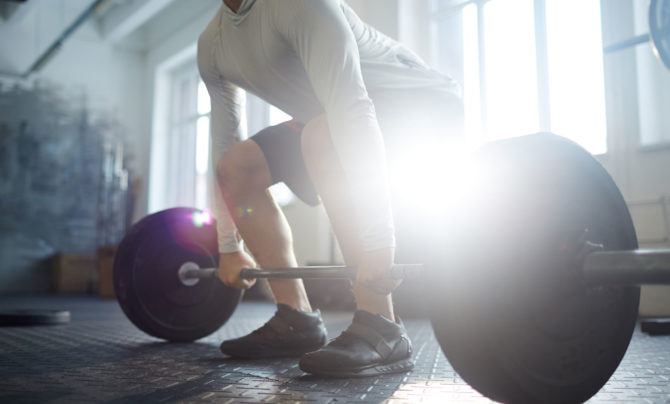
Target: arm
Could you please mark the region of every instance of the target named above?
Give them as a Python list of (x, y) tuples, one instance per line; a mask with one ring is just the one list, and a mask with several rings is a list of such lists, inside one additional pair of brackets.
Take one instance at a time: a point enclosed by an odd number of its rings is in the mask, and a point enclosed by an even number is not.
[[(240, 126), (243, 96), (240, 89), (225, 81), (218, 93), (208, 88), (212, 102), (212, 106), (210, 122), (211, 138), (211, 153), (213, 169), (217, 171), (217, 165), (225, 152), (233, 145), (241, 140), (242, 131)], [(213, 200), (214, 211), (217, 222), (217, 229), (219, 253), (229, 253), (242, 250), (236, 226), (223, 198), (219, 183), (215, 181)]]
[[(241, 125), (243, 96), (242, 90), (231, 83), (222, 79), (214, 69), (210, 68), (212, 60), (208, 50), (203, 47), (201, 41), (198, 48), (198, 64), (201, 75), (207, 87), (211, 102), (211, 116), (210, 120), (211, 146), (210, 156), (213, 169), (216, 174), (217, 165), (223, 154), (227, 150), (233, 145), (241, 140), (242, 134)], [(230, 253), (242, 250), (236, 227), (223, 198), (222, 193), (217, 181), (215, 181), (213, 193), (213, 209), (217, 222), (218, 247), (220, 253)]]
[(333, 143), (344, 170), (356, 211), (355, 216), (359, 229), (363, 249), (367, 252), (395, 247), (395, 242), (386, 166), (385, 148), (373, 105), (365, 87), (361, 72), (357, 43), (337, 0), (293, 0), (281, 2), (276, 11), (276, 28), (300, 58), (316, 95), (324, 109)]

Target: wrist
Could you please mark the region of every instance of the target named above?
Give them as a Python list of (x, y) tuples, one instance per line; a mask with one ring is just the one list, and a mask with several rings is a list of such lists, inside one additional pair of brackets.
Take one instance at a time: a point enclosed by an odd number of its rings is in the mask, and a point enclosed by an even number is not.
[(225, 260), (240, 259), (238, 258), (243, 257), (247, 254), (242, 250), (237, 250), (239, 251), (225, 252), (221, 252), (220, 251), (219, 256), (221, 260)]

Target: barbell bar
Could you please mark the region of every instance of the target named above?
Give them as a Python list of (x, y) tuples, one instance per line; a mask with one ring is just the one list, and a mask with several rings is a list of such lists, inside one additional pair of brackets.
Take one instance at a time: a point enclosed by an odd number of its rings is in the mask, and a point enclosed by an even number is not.
[[(582, 270), (585, 281), (595, 285), (637, 285), (670, 284), (670, 249), (664, 250), (657, 250), (599, 251), (588, 252), (584, 257)], [(265, 269), (243, 268), (240, 274), (240, 279), (355, 279), (357, 270), (355, 267), (343, 266), (304, 266), (300, 267), (270, 268)], [(201, 268), (191, 264), (182, 266), (178, 273), (179, 278), (189, 287), (189, 281), (195, 279), (218, 278), (218, 267)], [(391, 269), (391, 278), (398, 280), (419, 278), (423, 269), (423, 264), (394, 264)]]
[(641, 249), (628, 251), (602, 251), (589, 253), (584, 259), (583, 268), (583, 274), (586, 281), (596, 285), (641, 285), (670, 284), (670, 249), (648, 250)]
[[(240, 279), (352, 279), (356, 278), (357, 268), (348, 266), (303, 266), (301, 267), (269, 268), (264, 269), (248, 268), (243, 268), (240, 274)], [(192, 264), (190, 265), (183, 265), (178, 272), (181, 281), (196, 279), (217, 278), (218, 268), (214, 267), (206, 268), (200, 268)], [(390, 273), (390, 277), (395, 280), (400, 280), (408, 278), (418, 278), (424, 265), (418, 264), (394, 264), (391, 269)]]

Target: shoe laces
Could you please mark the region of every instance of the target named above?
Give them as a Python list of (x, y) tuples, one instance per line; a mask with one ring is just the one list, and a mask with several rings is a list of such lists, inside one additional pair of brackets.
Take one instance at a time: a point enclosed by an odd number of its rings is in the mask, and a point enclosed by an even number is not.
[(339, 346), (343, 346), (348, 345), (349, 342), (358, 338), (360, 337), (358, 337), (350, 332), (349, 332), (348, 328), (343, 331), (338, 336), (334, 338), (329, 341), (329, 345)]

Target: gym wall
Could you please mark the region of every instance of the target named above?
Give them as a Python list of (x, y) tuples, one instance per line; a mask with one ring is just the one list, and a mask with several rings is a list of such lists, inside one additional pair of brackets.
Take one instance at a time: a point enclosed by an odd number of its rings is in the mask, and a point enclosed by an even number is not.
[[(608, 136), (608, 154), (599, 159), (616, 181), (628, 202), (642, 247), (670, 247), (670, 151), (670, 145), (667, 141), (670, 128), (670, 95), (670, 71), (664, 68), (652, 53), (648, 43), (605, 55), (605, 78)], [(639, 3), (646, 8), (646, 2), (636, 2), (625, 0), (602, 0), (603, 30), (603, 40), (607, 45), (643, 33), (645, 16), (643, 7), (634, 8)], [(645, 286), (643, 290), (640, 311), (642, 315), (670, 315), (670, 287), (660, 286)], [(664, 144), (644, 145), (650, 138), (663, 136), (666, 140)]]
[[(144, 84), (142, 79), (143, 57), (139, 52), (116, 47), (101, 38), (94, 25), (84, 24), (39, 73), (25, 80), (13, 74), (25, 71), (65, 28), (87, 6), (86, 2), (56, 2), (34, 1), (21, 6), (26, 8), (0, 26), (0, 82), (8, 91), (15, 85), (21, 85), (24, 102), (14, 101), (12, 116), (3, 115), (3, 129), (0, 134), (0, 155), (4, 166), (16, 168), (0, 173), (0, 190), (3, 202), (17, 201), (17, 210), (2, 209), (0, 216), (0, 293), (41, 292), (49, 291), (51, 286), (49, 257), (60, 250), (75, 253), (94, 253), (97, 246), (94, 213), (97, 196), (86, 183), (71, 183), (79, 178), (71, 176), (80, 160), (76, 158), (82, 145), (74, 139), (81, 134), (93, 142), (100, 140), (102, 128), (91, 126), (98, 117), (114, 121), (128, 148), (138, 150), (130, 168), (141, 179), (147, 160), (136, 145), (146, 131), (143, 106)], [(67, 111), (65, 117), (80, 123), (57, 126), (48, 114), (57, 110)], [(29, 141), (41, 143), (26, 147), (25, 153), (34, 162), (22, 161), (16, 151)], [(62, 195), (75, 190), (83, 192), (83, 198), (74, 201)], [(34, 101), (40, 97), (52, 97), (41, 103)], [(87, 129), (81, 128), (85, 121), (90, 125)], [(62, 187), (75, 185), (70, 191)], [(49, 103), (61, 104), (49, 108)], [(93, 153), (99, 145), (93, 145)], [(20, 184), (20, 193), (15, 192)]]

